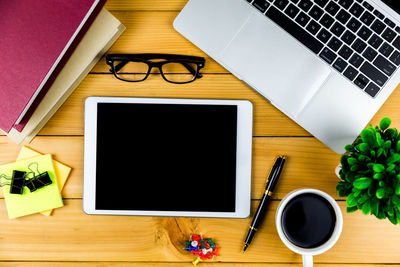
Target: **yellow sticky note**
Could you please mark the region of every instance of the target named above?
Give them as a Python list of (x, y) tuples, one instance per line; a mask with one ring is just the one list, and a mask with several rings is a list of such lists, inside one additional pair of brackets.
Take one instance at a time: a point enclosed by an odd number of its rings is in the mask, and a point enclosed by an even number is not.
[(5, 175), (11, 177), (14, 170), (24, 171), (29, 172), (28, 165), (33, 162), (37, 163), (39, 171), (43, 172), (47, 171), (49, 176), (53, 183), (51, 184), (32, 192), (26, 187), (23, 188), (23, 193), (22, 195), (10, 193), (10, 185), (4, 185), (3, 190), (8, 215), (10, 219), (19, 217), (56, 208), (62, 207), (63, 203), (54, 170), (52, 158), (50, 154), (41, 156), (31, 159), (23, 160), (0, 166), (0, 173)]
[[(55, 160), (53, 160), (54, 169), (60, 192), (61, 192), (71, 171), (71, 168), (66, 165), (59, 162)], [(20, 151), (18, 155), (17, 160), (21, 160), (26, 159), (44, 155), (32, 149), (25, 146), (23, 146)], [(50, 216), (53, 210), (47, 210), (49, 211), (44, 211), (40, 213), (46, 216)]]

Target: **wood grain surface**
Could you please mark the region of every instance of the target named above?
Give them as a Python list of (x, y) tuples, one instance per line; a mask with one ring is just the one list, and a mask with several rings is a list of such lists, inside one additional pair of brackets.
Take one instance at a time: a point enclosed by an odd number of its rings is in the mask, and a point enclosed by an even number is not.
[[(352, 266), (356, 267), (389, 266), (400, 266), (399, 242), (400, 238), (400, 229), (386, 221), (380, 221), (371, 216), (365, 216), (359, 212), (345, 214), (345, 201), (336, 194), (335, 187), (338, 181), (333, 171), (339, 161), (340, 156), (331, 151), (281, 112), (176, 32), (172, 26), (173, 20), (188, 0), (109, 0), (105, 6), (128, 28), (108, 53), (170, 53), (202, 56), (207, 59), (203, 78), (187, 85), (175, 85), (167, 83), (155, 72), (144, 82), (132, 84), (119, 81), (110, 74), (103, 58), (29, 146), (43, 153), (50, 153), (58, 160), (72, 167), (73, 171), (62, 193), (66, 207), (55, 210), (51, 218), (37, 214), (12, 220), (7, 218), (3, 197), (0, 193), (0, 266), (11, 267), (51, 267), (80, 266), (98, 267), (113, 266), (132, 267), (176, 267), (190, 266), (194, 258), (183, 250), (184, 240), (194, 231), (213, 237), (221, 248), (221, 252), (214, 262), (200, 263), (205, 267), (250, 267), (273, 266), (282, 267), (301, 266), (301, 257), (293, 253), (282, 244), (275, 229), (274, 216), (279, 200), (292, 190), (306, 187), (319, 189), (328, 193), (338, 201), (344, 216), (344, 229), (339, 242), (327, 253), (315, 257), (316, 267)], [(116, 216), (89, 216), (82, 212), (84, 101), (87, 96), (161, 97), (231, 99), (250, 99), (254, 106), (252, 191), (252, 216), (263, 192), (267, 175), (277, 155), (286, 154), (288, 159), (280, 181), (276, 189), (264, 223), (247, 252), (242, 255), (241, 250), (250, 219), (173, 218)], [(394, 127), (400, 128), (400, 90), (396, 90), (370, 123), (377, 124), (384, 115), (392, 118)], [(16, 159), (20, 147), (13, 143), (3, 134), (0, 138), (0, 164), (9, 163)]]

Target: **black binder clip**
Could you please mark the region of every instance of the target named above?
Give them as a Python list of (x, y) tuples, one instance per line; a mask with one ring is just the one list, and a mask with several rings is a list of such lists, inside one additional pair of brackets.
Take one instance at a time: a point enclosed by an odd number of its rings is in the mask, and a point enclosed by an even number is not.
[[(34, 162), (33, 162), (28, 165), (28, 169), (31, 171), (27, 173), (25, 177), (32, 173), (33, 177), (29, 179), (25, 180), (25, 186), (27, 186), (31, 192), (33, 192), (48, 185), (52, 184), (52, 181), (47, 171), (42, 173), (41, 174), (38, 168), (38, 163)], [(32, 165), (36, 165), (36, 171), (37, 175), (35, 175), (35, 170), (34, 172), (31, 168)]]
[(26, 172), (23, 171), (13, 170), (13, 174), (12, 177), (8, 177), (5, 175), (4, 174), (0, 175), (0, 178), (5, 178), (3, 179), (11, 180), (11, 184), (9, 183), (2, 183), (1, 186), (6, 185), (10, 185), (10, 193), (13, 194), (23, 194), (23, 189), (25, 181)]
[(26, 172), (22, 171), (14, 170), (13, 173), (11, 181), (10, 192), (12, 194), (23, 194), (23, 189), (25, 181), (25, 178)]

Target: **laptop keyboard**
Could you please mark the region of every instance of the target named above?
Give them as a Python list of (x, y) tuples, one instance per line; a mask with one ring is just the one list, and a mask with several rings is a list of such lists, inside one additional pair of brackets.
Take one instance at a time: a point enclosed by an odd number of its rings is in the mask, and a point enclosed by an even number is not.
[(387, 82), (400, 65), (400, 27), (373, 7), (368, 2), (361, 0), (245, 0), (281, 27), (337, 71), (343, 75), (371, 97), (375, 97), (381, 89)]

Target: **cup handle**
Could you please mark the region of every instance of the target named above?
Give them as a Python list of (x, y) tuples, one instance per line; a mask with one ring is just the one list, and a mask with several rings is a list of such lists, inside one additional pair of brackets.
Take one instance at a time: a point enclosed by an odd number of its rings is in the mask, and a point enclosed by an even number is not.
[(303, 267), (313, 267), (313, 256), (309, 255), (302, 255), (303, 261)]

